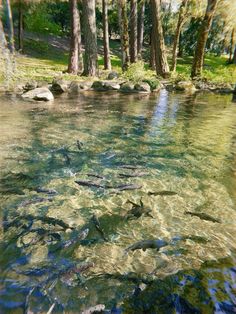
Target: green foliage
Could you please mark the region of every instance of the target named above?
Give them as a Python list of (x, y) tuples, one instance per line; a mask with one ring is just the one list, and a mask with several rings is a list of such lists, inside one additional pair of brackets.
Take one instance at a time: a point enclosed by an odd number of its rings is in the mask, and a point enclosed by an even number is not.
[(152, 91), (153, 90), (154, 90), (158, 88), (159, 86), (160, 88), (160, 82), (157, 78), (151, 77), (152, 78), (147, 78), (143, 79), (143, 83), (144, 82), (148, 83)]
[(46, 34), (51, 34), (60, 35), (62, 31), (60, 25), (56, 24), (48, 12), (48, 7), (47, 3), (41, 3), (32, 5), (31, 6), (25, 17), (25, 25), (27, 30), (34, 32)]
[(146, 74), (145, 65), (143, 61), (138, 61), (138, 62), (131, 64), (130, 65), (128, 69), (123, 75), (124, 78), (131, 81), (136, 83), (137, 82), (141, 82), (145, 76)]

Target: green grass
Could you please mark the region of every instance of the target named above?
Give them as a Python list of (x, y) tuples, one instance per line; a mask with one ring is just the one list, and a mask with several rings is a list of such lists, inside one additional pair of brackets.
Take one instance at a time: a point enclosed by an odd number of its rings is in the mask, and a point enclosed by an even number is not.
[[(59, 49), (53, 46), (48, 42), (37, 39), (39, 40), (26, 39), (24, 45), (24, 55), (18, 54), (16, 58), (17, 70), (14, 78), (13, 83), (20, 82), (22, 83), (30, 80), (45, 81), (51, 82), (54, 77), (59, 76), (63, 76), (64, 79), (73, 80), (83, 80), (84, 78), (75, 75), (71, 75), (64, 73), (67, 69), (68, 57), (68, 52), (64, 49)], [(226, 56), (218, 57), (212, 55), (206, 55), (203, 73), (203, 78), (208, 81), (215, 83), (222, 84), (228, 83), (235, 84), (236, 80), (236, 65), (228, 65)], [(132, 65), (129, 71), (123, 75), (123, 78), (135, 81), (146, 79), (151, 80), (155, 79), (155, 73), (148, 68), (148, 63), (138, 62), (137, 65)], [(178, 58), (178, 62), (176, 72), (172, 77), (173, 80), (179, 79), (190, 80), (190, 75), (192, 60), (191, 55), (183, 58)], [(118, 41), (112, 40), (110, 43), (112, 69), (120, 73), (121, 73), (121, 69), (120, 46)], [(102, 41), (99, 39), (98, 44), (99, 56), (98, 60), (99, 66), (99, 73), (101, 78), (105, 78), (108, 72), (103, 70), (103, 52)]]
[[(202, 78), (213, 83), (224, 84), (230, 83), (231, 84), (235, 84), (236, 80), (236, 65), (230, 64), (227, 63), (227, 56), (222, 56), (218, 57), (211, 54), (205, 56), (204, 66), (202, 76)], [(178, 62), (176, 70), (178, 76), (182, 77), (186, 79), (190, 79), (191, 65), (192, 65), (193, 57), (189, 56), (182, 58), (178, 58)]]

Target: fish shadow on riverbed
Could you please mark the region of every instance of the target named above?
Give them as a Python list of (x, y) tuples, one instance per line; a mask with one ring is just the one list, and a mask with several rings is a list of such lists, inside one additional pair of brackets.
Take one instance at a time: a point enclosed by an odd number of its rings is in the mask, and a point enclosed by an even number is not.
[(117, 232), (118, 228), (122, 226), (125, 222), (125, 220), (123, 216), (116, 214), (104, 214), (100, 216), (98, 216), (94, 214), (92, 214), (90, 219), (88, 223), (83, 226), (83, 228), (87, 228), (89, 229), (89, 233), (85, 240), (81, 241), (81, 245), (92, 245), (99, 242), (103, 241), (108, 242), (113, 241), (114, 238), (117, 238)]

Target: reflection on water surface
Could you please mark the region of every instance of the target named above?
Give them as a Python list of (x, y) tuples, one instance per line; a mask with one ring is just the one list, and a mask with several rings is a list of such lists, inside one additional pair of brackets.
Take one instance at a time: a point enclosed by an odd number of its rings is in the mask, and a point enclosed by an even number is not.
[[(46, 313), (50, 308), (54, 312), (78, 313), (97, 304), (105, 304), (105, 313), (236, 313), (235, 221), (236, 179), (236, 108), (230, 97), (210, 94), (182, 95), (162, 92), (157, 96), (84, 93), (76, 97), (61, 96), (52, 103), (23, 102), (13, 97), (2, 97), (0, 111), (1, 128), (0, 137), (0, 180), (1, 205), (0, 313)], [(152, 240), (138, 245), (134, 243), (145, 240)]]

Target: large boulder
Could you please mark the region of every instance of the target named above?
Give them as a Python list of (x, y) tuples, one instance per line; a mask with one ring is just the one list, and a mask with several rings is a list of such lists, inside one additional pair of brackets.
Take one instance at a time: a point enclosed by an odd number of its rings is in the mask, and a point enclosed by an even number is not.
[(134, 88), (134, 84), (128, 82), (123, 84), (122, 83), (120, 90), (121, 92), (128, 93), (132, 93), (137, 92)]
[(21, 96), (22, 98), (27, 99), (42, 101), (49, 101), (54, 100), (54, 97), (50, 90), (46, 87), (40, 87), (42, 88), (37, 88), (24, 93)]
[(135, 90), (136, 91), (140, 93), (150, 93), (151, 91), (150, 85), (149, 84), (145, 82), (143, 82), (135, 84), (134, 88)]
[(119, 90), (120, 88), (120, 84), (116, 82), (112, 81), (95, 81), (92, 86), (92, 88), (96, 91), (106, 91)]
[(72, 81), (69, 87), (69, 93), (72, 93), (77, 94), (81, 91), (83, 91), (91, 89), (93, 82), (89, 81), (80, 82), (76, 81)]
[(32, 90), (38, 87), (38, 83), (35, 81), (33, 80), (28, 82), (23, 86), (23, 90), (26, 91)]
[(67, 92), (69, 87), (69, 83), (68, 82), (61, 79), (54, 79), (52, 83), (51, 90), (56, 93), (62, 93)]
[(233, 92), (234, 95), (236, 95), (236, 84), (235, 84)]
[(175, 88), (177, 90), (182, 91), (195, 92), (196, 90), (195, 86), (192, 81), (180, 81), (176, 83)]
[(119, 77), (119, 76), (118, 72), (114, 71), (113, 71), (109, 73), (107, 79), (109, 80), (118, 79)]

